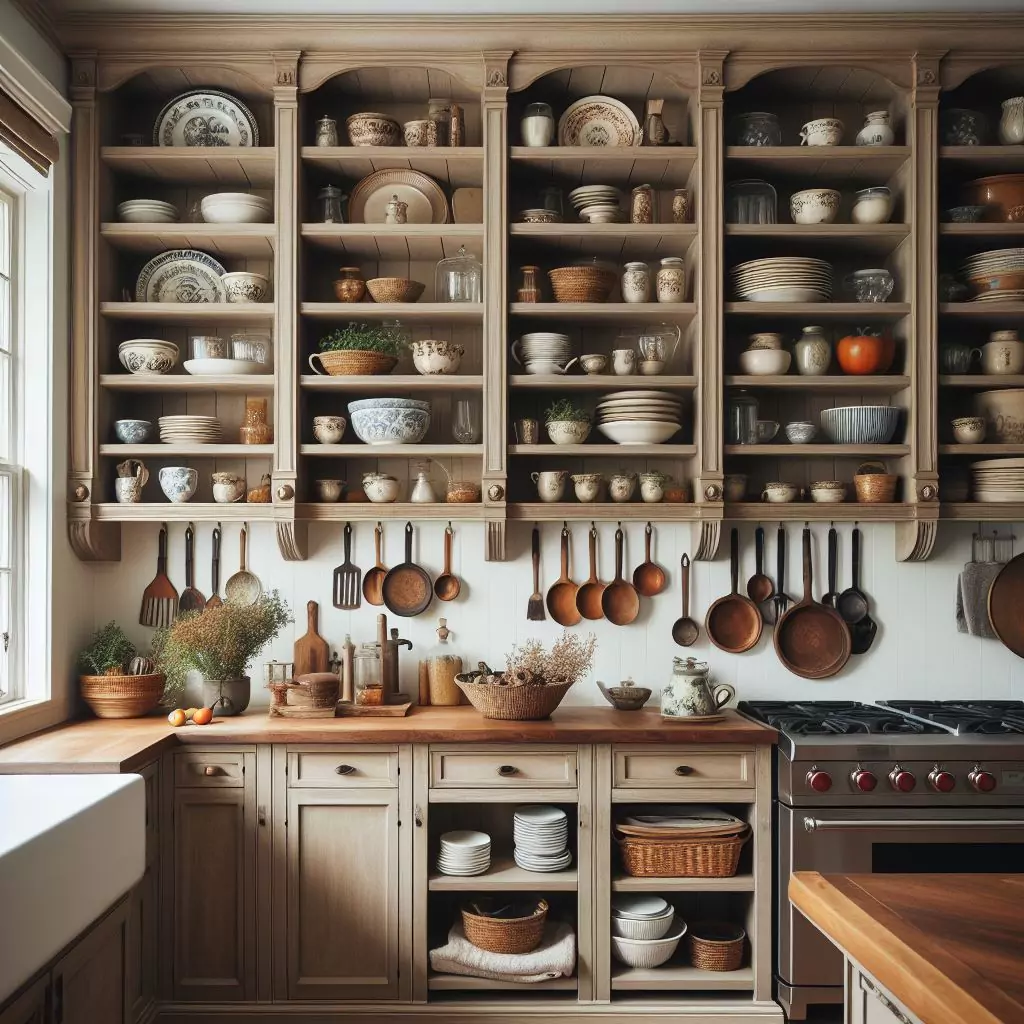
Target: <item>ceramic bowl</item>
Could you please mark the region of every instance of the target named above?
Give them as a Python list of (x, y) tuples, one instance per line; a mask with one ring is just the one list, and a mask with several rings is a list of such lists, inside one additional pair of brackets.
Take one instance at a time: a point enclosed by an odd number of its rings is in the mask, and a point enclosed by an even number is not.
[(841, 195), (839, 191), (830, 189), (810, 189), (794, 193), (790, 199), (790, 212), (794, 223), (804, 225), (828, 224), (834, 222), (839, 210)]
[(611, 936), (613, 957), (631, 967), (647, 969), (657, 967), (667, 962), (675, 952), (687, 926), (680, 918), (675, 916), (668, 931), (663, 937), (656, 939), (632, 939), (616, 935)]
[(974, 407), (977, 414), (985, 418), (987, 425), (987, 433), (993, 442), (1017, 444), (1024, 443), (1024, 389), (1018, 388), (978, 392), (974, 397)]
[(396, 477), (387, 474), (375, 472), (363, 473), (362, 484), (364, 492), (369, 501), (375, 503), (391, 503), (397, 500), (399, 492), (399, 483)]
[(398, 444), (412, 444), (420, 442), (426, 434), (430, 424), (430, 403), (407, 399), (384, 398), (362, 400), (349, 403), (350, 422), (359, 440), (371, 445)]
[(318, 500), (322, 502), (334, 503), (339, 501), (342, 495), (345, 482), (339, 479), (319, 479), (314, 482), (314, 490)]
[(152, 421), (137, 419), (121, 419), (114, 422), (115, 436), (121, 443), (130, 444), (143, 444), (152, 436), (153, 426)]
[(545, 427), (552, 443), (557, 445), (582, 444), (587, 438), (591, 432), (591, 422), (584, 420), (579, 421), (557, 420), (546, 422)]
[(587, 473), (585, 474), (574, 474), (570, 477), (572, 481), (577, 499), (584, 503), (592, 503), (597, 499), (602, 483), (602, 476), (597, 473)]
[[(664, 914), (652, 918), (640, 919), (629, 918), (613, 914), (611, 919), (613, 935), (632, 940), (655, 940), (663, 938), (671, 929), (675, 914), (674, 908), (670, 906)], [(620, 691), (628, 688), (622, 687), (614, 688)]]
[(317, 441), (323, 444), (335, 444), (340, 443), (344, 434), (347, 422), (344, 416), (328, 415), (313, 417), (313, 432)]
[(890, 272), (882, 268), (874, 268), (855, 271), (846, 278), (846, 286), (852, 293), (856, 301), (862, 303), (876, 303), (885, 302), (893, 291), (894, 285), (894, 280)]
[(818, 118), (804, 124), (800, 131), (801, 144), (809, 146), (835, 146), (840, 144), (842, 138), (844, 126), (842, 121), (834, 118)]
[(398, 122), (384, 114), (377, 112), (359, 112), (346, 118), (346, 128), (350, 144), (354, 146), (398, 146), (402, 137), (402, 129)]
[(608, 476), (608, 486), (609, 496), (612, 501), (622, 503), (632, 499), (637, 483), (637, 476), (633, 473), (617, 473)]
[(808, 444), (813, 440), (817, 432), (817, 428), (812, 422), (806, 421), (796, 421), (787, 424), (785, 427), (785, 434), (789, 442), (793, 444)]
[(680, 427), (679, 423), (670, 423), (642, 420), (622, 420), (599, 424), (599, 430), (612, 441), (621, 445), (646, 444), (658, 444), (665, 443), (679, 431)]
[(783, 335), (773, 332), (760, 332), (749, 335), (749, 339), (748, 351), (763, 350), (781, 350), (783, 342)]
[(761, 494), (761, 500), (770, 503), (791, 503), (802, 497), (802, 490), (796, 486), (785, 482), (767, 482)]
[(962, 417), (951, 420), (954, 437), (957, 443), (964, 444), (978, 444), (984, 441), (986, 433), (986, 420), (982, 417)]
[(608, 357), (602, 354), (588, 354), (580, 356), (579, 361), (585, 373), (592, 375), (604, 373), (608, 366)]
[(777, 436), (779, 428), (779, 422), (770, 420), (758, 420), (756, 424), (758, 443), (764, 444), (769, 443)]
[(818, 503), (841, 503), (845, 501), (847, 487), (841, 481), (815, 481), (810, 484), (809, 489), (812, 501)]
[(198, 483), (198, 472), (194, 469), (186, 467), (165, 467), (159, 470), (159, 480), (161, 488), (168, 500), (174, 503), (181, 503), (188, 502), (194, 494)]
[(786, 373), (791, 365), (792, 357), (790, 352), (780, 349), (749, 349), (740, 353), (739, 362), (742, 373), (750, 375), (781, 375)]
[(464, 351), (464, 346), (444, 339), (423, 339), (410, 342), (415, 369), (422, 375), (436, 375), (453, 374), (458, 371)]
[(244, 193), (214, 193), (203, 198), (200, 205), (203, 221), (210, 223), (268, 223), (272, 216), (272, 205), (270, 200)]
[(121, 343), (118, 347), (118, 358), (123, 367), (131, 373), (158, 375), (166, 374), (178, 363), (179, 350), (176, 344), (158, 339), (133, 339)]
[(886, 444), (892, 440), (899, 422), (900, 409), (888, 406), (853, 406), (821, 410), (820, 416), (821, 429), (831, 443), (842, 444)]
[(231, 303), (252, 302), (261, 302), (266, 294), (269, 283), (268, 278), (264, 275), (247, 271), (242, 271), (224, 274), (221, 278), (225, 290), (226, 300)]
[(639, 473), (640, 497), (646, 503), (657, 503), (663, 501), (665, 496), (665, 486), (668, 479), (664, 473), (656, 472)]
[(246, 492), (246, 478), (227, 472), (214, 472), (212, 476), (212, 491), (215, 503), (233, 503), (244, 499)]
[(436, 146), (438, 142), (438, 129), (437, 122), (425, 119), (407, 121), (403, 125), (403, 135), (406, 146), (411, 147), (421, 147)]
[(946, 210), (946, 220), (950, 223), (976, 223), (981, 221), (985, 213), (986, 207), (981, 205), (963, 205), (950, 208)]
[(731, 503), (736, 502), (743, 502), (746, 498), (748, 482), (748, 476), (745, 474), (726, 474), (723, 482), (724, 500)]

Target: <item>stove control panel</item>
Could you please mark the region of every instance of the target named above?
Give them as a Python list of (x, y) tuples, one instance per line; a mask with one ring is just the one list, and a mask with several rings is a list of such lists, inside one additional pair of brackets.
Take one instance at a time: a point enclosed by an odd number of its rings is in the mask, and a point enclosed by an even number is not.
[(905, 769), (901, 765), (895, 764), (889, 774), (889, 778), (890, 784), (893, 790), (899, 792), (908, 793), (914, 790), (916, 786), (916, 778), (913, 773)]
[(873, 772), (858, 765), (858, 766), (850, 775), (851, 784), (855, 790), (866, 793), (872, 792), (876, 789), (878, 781), (876, 776)]
[(827, 772), (819, 769), (813, 765), (806, 775), (806, 782), (808, 787), (816, 792), (823, 793), (828, 792), (832, 787), (832, 780), (831, 775)]
[(997, 782), (996, 778), (992, 773), (987, 771), (976, 765), (968, 775), (968, 780), (973, 788), (979, 792), (985, 793), (989, 793), (996, 789)]
[(936, 764), (928, 776), (928, 782), (935, 791), (942, 793), (947, 793), (952, 791), (956, 785), (956, 779), (953, 774), (943, 769), (940, 765)]

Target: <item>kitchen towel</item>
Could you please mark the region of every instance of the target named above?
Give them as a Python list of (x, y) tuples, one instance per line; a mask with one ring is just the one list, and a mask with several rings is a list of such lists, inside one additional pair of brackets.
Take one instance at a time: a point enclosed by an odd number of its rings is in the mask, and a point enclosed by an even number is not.
[(483, 950), (468, 941), (460, 921), (451, 927), (446, 945), (430, 951), (430, 965), (434, 971), (493, 980), (523, 983), (535, 983), (552, 980), (562, 976), (571, 977), (574, 971), (576, 956), (575, 935), (570, 925), (561, 922), (547, 925), (540, 947), (528, 954), (500, 954)]
[(995, 638), (988, 611), (988, 599), (989, 591), (996, 577), (1004, 567), (1003, 562), (967, 562), (958, 578), (956, 605), (956, 616), (957, 628), (959, 632), (981, 637)]

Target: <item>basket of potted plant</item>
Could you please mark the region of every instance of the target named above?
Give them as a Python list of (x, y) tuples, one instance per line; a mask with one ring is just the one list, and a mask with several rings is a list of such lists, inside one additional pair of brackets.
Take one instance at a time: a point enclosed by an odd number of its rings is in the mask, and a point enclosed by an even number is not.
[(309, 364), (314, 373), (332, 375), (380, 375), (389, 373), (396, 365), (406, 343), (405, 335), (396, 325), (356, 323), (351, 322), (344, 327), (336, 328), (319, 340), (318, 351), (309, 356)]
[(553, 402), (545, 412), (545, 425), (551, 442), (557, 445), (582, 444), (591, 433), (591, 417), (588, 412), (569, 398), (563, 397)]
[(102, 718), (131, 718), (145, 716), (157, 706), (164, 692), (165, 676), (157, 671), (151, 658), (139, 656), (135, 646), (116, 622), (111, 621), (93, 634), (88, 645), (80, 652), (78, 662), (80, 671), (79, 684), (82, 697), (96, 716)]

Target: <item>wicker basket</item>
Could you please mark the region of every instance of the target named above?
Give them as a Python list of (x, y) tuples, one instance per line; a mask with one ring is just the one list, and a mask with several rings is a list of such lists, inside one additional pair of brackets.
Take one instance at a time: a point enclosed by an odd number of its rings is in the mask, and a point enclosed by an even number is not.
[(471, 705), (486, 719), (526, 721), (546, 719), (557, 708), (573, 683), (542, 685), (520, 685), (514, 686), (466, 681), (456, 677), (456, 682), (465, 694)]
[(616, 274), (605, 268), (594, 266), (576, 266), (552, 269), (548, 272), (555, 301), (561, 303), (607, 302), (616, 282)]
[(727, 923), (701, 922), (689, 925), (686, 937), (692, 964), (699, 969), (713, 971), (735, 971), (741, 966), (744, 958), (746, 934), (741, 926)]
[(115, 719), (142, 717), (152, 711), (158, 704), (164, 692), (165, 676), (159, 673), (141, 675), (122, 675), (80, 676), (79, 680), (82, 697), (97, 717)]
[(542, 899), (537, 902), (534, 911), (526, 916), (513, 918), (496, 918), (476, 914), (470, 906), (463, 906), (461, 911), (464, 931), (467, 939), (476, 947), (492, 953), (523, 954), (532, 952), (542, 941), (548, 910), (548, 902)]
[(351, 375), (381, 375), (389, 373), (397, 364), (398, 358), (371, 350), (344, 350), (315, 353), (309, 362), (318, 361), (328, 375), (346, 376)]
[(857, 501), (861, 503), (890, 503), (894, 501), (898, 479), (898, 475), (886, 473), (884, 464), (877, 462), (863, 463), (853, 477)]
[(374, 301), (380, 303), (414, 303), (419, 299), (425, 288), (424, 284), (413, 280), (393, 277), (384, 277), (366, 280), (366, 287)]
[(746, 826), (735, 836), (687, 839), (648, 839), (630, 836), (617, 837), (623, 868), (628, 875), (635, 877), (730, 877), (736, 874), (741, 851), (751, 834), (750, 826)]

